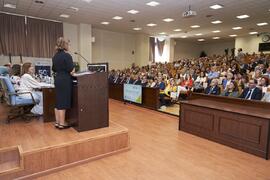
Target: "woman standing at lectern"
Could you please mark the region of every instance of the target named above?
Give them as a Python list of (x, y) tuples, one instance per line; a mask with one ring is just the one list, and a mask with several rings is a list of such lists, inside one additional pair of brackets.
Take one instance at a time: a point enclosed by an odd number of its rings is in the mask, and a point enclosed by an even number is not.
[(69, 43), (62, 37), (61, 37), (57, 39), (56, 48), (56, 53), (52, 59), (53, 67), (52, 65), (52, 70), (56, 73), (55, 80), (56, 103), (55, 108), (55, 117), (56, 121), (55, 123), (55, 127), (62, 129), (69, 128), (70, 126), (68, 124), (65, 120), (65, 116), (66, 110), (71, 108), (72, 98), (72, 76), (74, 72), (73, 60), (71, 55), (67, 52), (69, 49)]

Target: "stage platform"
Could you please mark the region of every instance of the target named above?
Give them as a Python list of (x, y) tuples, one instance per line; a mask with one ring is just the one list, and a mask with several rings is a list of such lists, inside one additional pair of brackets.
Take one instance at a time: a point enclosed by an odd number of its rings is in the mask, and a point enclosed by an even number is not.
[(1, 120), (0, 129), (0, 179), (29, 178), (31, 179), (42, 175), (60, 170), (86, 162), (128, 150), (130, 147), (128, 129), (122, 126), (110, 121), (110, 127), (83, 132), (78, 132), (72, 128), (61, 130), (56, 129), (53, 125), (53, 123), (45, 123), (41, 120), (34, 120), (29, 123), (17, 120), (17, 121), (6, 124)]

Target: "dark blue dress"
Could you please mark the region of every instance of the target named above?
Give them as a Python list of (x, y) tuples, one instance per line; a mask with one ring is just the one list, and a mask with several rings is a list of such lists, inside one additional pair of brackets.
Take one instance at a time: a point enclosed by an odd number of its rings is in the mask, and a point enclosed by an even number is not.
[(72, 57), (70, 54), (62, 50), (61, 50), (56, 53), (52, 59), (52, 63), (53, 63), (52, 69), (56, 74), (54, 82), (55, 83), (56, 101), (55, 108), (59, 110), (71, 109), (72, 99), (72, 77), (70, 73), (73, 69), (74, 67)]

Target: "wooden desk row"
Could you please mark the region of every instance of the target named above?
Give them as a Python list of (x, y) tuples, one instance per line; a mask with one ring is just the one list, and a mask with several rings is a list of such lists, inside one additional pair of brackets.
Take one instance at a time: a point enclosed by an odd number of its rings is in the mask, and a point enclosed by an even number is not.
[(270, 150), (269, 146), (270, 142), (270, 103), (266, 103), (258, 101), (252, 101), (233, 98), (199, 94), (193, 93), (187, 101), (181, 101), (180, 104), (179, 131), (180, 130), (205, 138), (237, 149), (268, 159), (270, 156)]
[[(159, 109), (159, 90), (160, 89), (156, 88), (143, 87), (142, 90), (142, 102), (141, 106), (143, 106), (143, 107), (155, 110)], [(121, 84), (110, 84), (109, 87), (109, 98), (116, 99), (114, 100), (124, 101), (123, 96), (124, 98), (123, 86), (125, 85)]]

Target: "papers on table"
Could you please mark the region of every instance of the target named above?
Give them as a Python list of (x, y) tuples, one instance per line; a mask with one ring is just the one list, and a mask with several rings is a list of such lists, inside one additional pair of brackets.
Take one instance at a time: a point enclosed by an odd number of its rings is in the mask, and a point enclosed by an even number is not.
[(43, 82), (38, 83), (40, 84), (41, 88), (54, 88), (54, 85), (52, 84), (47, 83)]

